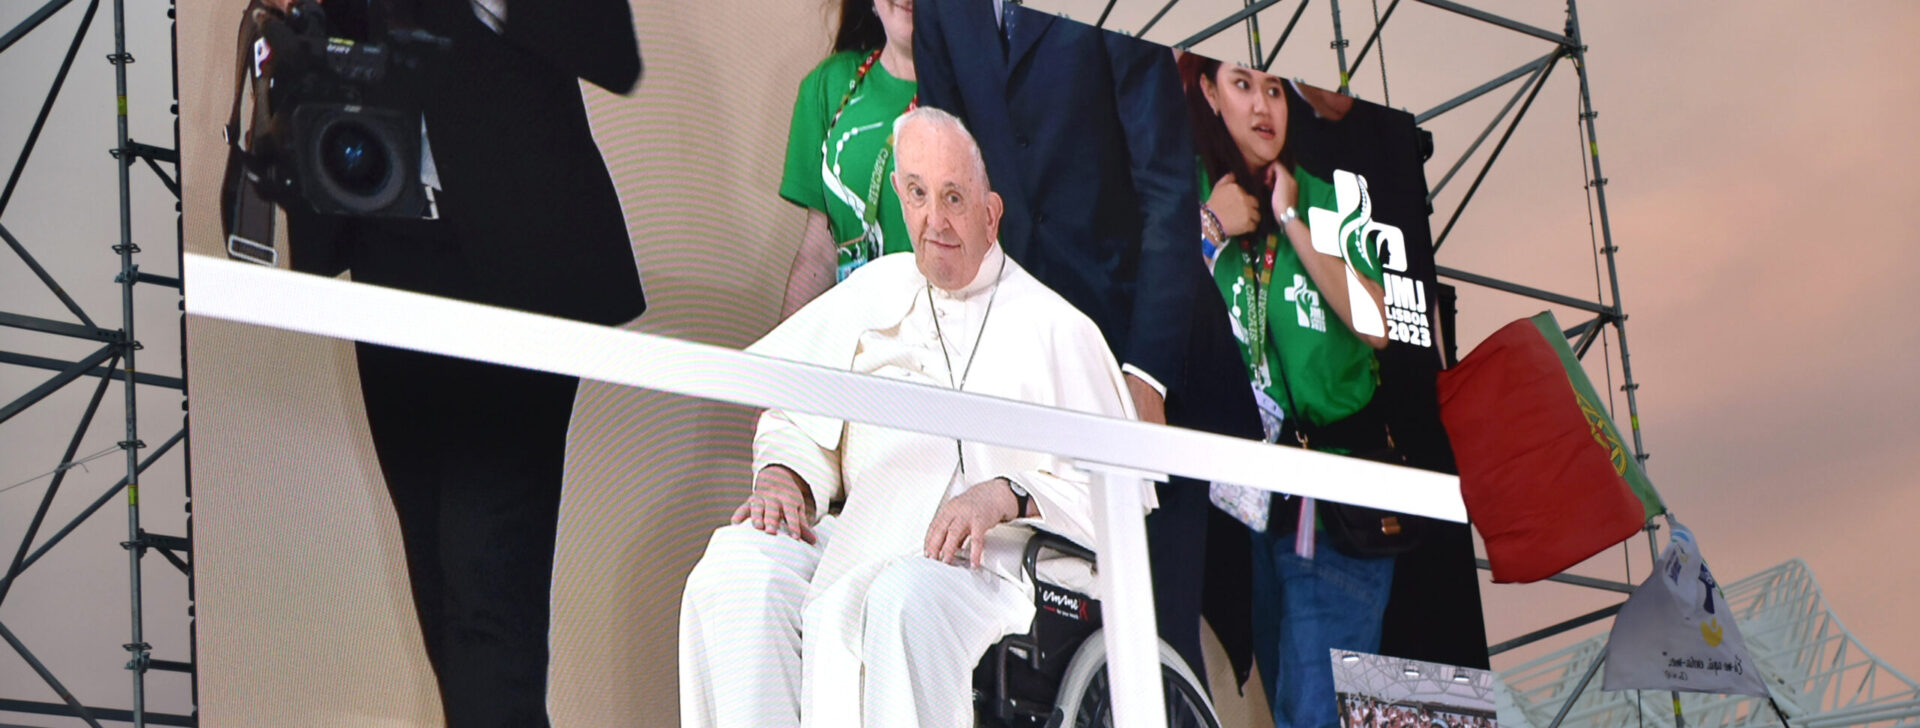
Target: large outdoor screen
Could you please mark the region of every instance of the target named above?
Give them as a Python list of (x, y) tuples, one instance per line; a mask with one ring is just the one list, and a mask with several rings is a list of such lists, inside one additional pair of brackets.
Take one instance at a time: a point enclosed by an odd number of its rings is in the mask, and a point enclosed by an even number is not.
[[(1454, 467), (1433, 392), (1442, 346), (1422, 162), (1431, 146), (1408, 114), (1244, 67), (1186, 54), (1009, 4), (1002, 18), (986, 0), (835, 2), (325, 3), (326, 15), (283, 16), (279, 2), (220, 0), (180, 8), (181, 139), (187, 252), (743, 350), (790, 318), (812, 328), (759, 350), (859, 372), (1113, 417), (1161, 417), (1176, 426), (1445, 474)], [(685, 683), (682, 604), (689, 574), (753, 490), (756, 463), (781, 462), (761, 412), (738, 405), (532, 372), (195, 315), (196, 281), (186, 281), (200, 716), (206, 725), (427, 725), (488, 708), (442, 701), (541, 689), (536, 676), (488, 663), (545, 664), (545, 708), (556, 725), (677, 725)], [(1466, 525), (1268, 494), (1225, 482), (1163, 483), (1148, 528), (1164, 614), (1207, 614), (1200, 639), (1168, 637), (1221, 702), (1265, 713), (1260, 676), (1233, 688), (1250, 655), (1271, 675), (1280, 633), (1305, 632), (1300, 569), (1358, 575), (1366, 595), (1317, 603), (1348, 614), (1359, 651), (1484, 668), (1487, 656)], [(912, 533), (970, 486), (1003, 476), (1041, 527), (1086, 541), (1086, 478), (1042, 455), (954, 442), (913, 450), (857, 424), (788, 418), (834, 458), (824, 471), (795, 466), (819, 500), (808, 512), (851, 522), (890, 484), (857, 473), (933, 472), (933, 498), (898, 514)], [(972, 159), (891, 122), (909, 107), (941, 108), (963, 123), (980, 150)], [(998, 251), (949, 287), (915, 244), (969, 252), (990, 211)], [(490, 624), (549, 619), (549, 632), (494, 644)], [(877, 442), (908, 449), (907, 465), (856, 461)], [(514, 342), (514, 330), (464, 331), (457, 315), (434, 331)], [(229, 136), (267, 164), (236, 164)], [(996, 201), (967, 186), (977, 162)], [(314, 300), (316, 320), (350, 307)], [(1332, 687), (1304, 700), (1334, 711)], [(465, 664), (435, 664), (428, 654), (467, 655)], [(1057, 617), (1073, 595), (1052, 592)]]

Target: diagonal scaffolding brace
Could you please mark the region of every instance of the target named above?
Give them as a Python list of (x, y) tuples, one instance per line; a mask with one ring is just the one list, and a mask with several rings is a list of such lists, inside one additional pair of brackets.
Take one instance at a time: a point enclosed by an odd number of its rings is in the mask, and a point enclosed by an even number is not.
[[(109, 343), (88, 356), (69, 364), (51, 378), (7, 404), (0, 407), (0, 423), (3, 423), (28, 407), (39, 402), (109, 359), (115, 357), (118, 347)], [(103, 386), (108, 380), (102, 379)]]
[(1285, 28), (1269, 53), (1259, 63), (1259, 67), (1263, 72), (1268, 71), (1294, 30), (1309, 4), (1309, 0), (1301, 0), (1296, 7)]
[(1389, 4), (1387, 10), (1382, 14), (1368, 38), (1356, 55), (1350, 71), (1357, 72), (1363, 63), (1372, 47), (1379, 41), (1380, 35), (1385, 25), (1391, 18), (1394, 12), (1398, 7), (1401, 0), (1393, 0)]
[[(53, 371), (61, 371), (72, 363), (58, 359), (14, 352), (0, 351), (0, 364), (7, 364)], [(182, 378), (135, 371), (134, 381), (141, 385), (184, 391), (185, 384)], [(126, 381), (126, 373), (122, 370), (101, 366), (83, 372), (87, 376), (100, 377), (122, 382)]]
[(53, 674), (27, 647), (4, 623), (0, 623), (0, 638), (4, 640), (63, 701), (70, 714), (81, 719), (94, 728), (102, 728), (91, 713)]
[(1508, 143), (1545, 84), (1560, 56), (1556, 53), (1536, 76), (1525, 100), (1514, 115), (1506, 130), (1498, 141), (1440, 234), (1433, 242), (1436, 253), (1447, 239), (1462, 214), (1470, 203)]
[(67, 293), (50, 274), (11, 233), (4, 225), (0, 225), (0, 236), (39, 280), (44, 284), (81, 323), (88, 327), (98, 328), (96, 324), (74, 300)]
[[(17, 572), (24, 572), (107, 503), (125, 489), (129, 481), (124, 476), (78, 514), (65, 526), (51, 536), (23, 560)], [(144, 471), (174, 446), (185, 439), (185, 429), (179, 431), (156, 449), (154, 453), (141, 463), (140, 470)], [(0, 587), (12, 581), (13, 577), (0, 578)]]
[(1183, 50), (1190, 48), (1247, 19), (1273, 5), (1277, 4), (1281, 0), (1257, 0), (1257, 1), (1230, 15), (1224, 19), (1189, 37), (1177, 43), (1172, 47)]
[(6, 597), (21, 570), (27, 552), (73, 463), (81, 443), (90, 428), (92, 421), (107, 390), (111, 380), (103, 378), (97, 384), (62, 457), (58, 468), (28, 526), (0, 584), (0, 604), (4, 603)]
[(1556, 52), (1543, 57), (1462, 96), (1416, 118), (1417, 124), (1420, 118), (1431, 118), (1457, 105), (1499, 87), (1531, 69), (1533, 76), (1514, 93), (1507, 103), (1460, 156), (1438, 183), (1430, 188), (1427, 201), (1430, 205), (1440, 192), (1452, 179), (1485, 140), (1513, 108), (1527, 93), (1530, 88), (1536, 86), (1558, 53)]
[[(1569, 37), (1463, 5), (1449, 0), (1415, 0), (1426, 5), (1453, 12), (1514, 31), (1566, 46), (1573, 46), (1576, 42)], [(1571, 0), (1567, 6), (1572, 7)]]
[[(54, 103), (57, 98), (79, 49), (98, 8), (98, 0), (90, 0), (86, 10), (62, 61), (23, 146), (22, 151), (9, 175), (4, 191), (0, 191), (0, 213), (4, 212), (16, 188), (27, 161), (36, 145)], [(36, 27), (54, 12), (65, 6), (71, 0), (53, 0), (0, 40), (0, 52), (4, 52), (17, 38)]]
[(47, 19), (71, 2), (71, 0), (51, 0), (35, 11), (0, 38), (0, 53), (9, 48), (18, 40), (36, 28)]

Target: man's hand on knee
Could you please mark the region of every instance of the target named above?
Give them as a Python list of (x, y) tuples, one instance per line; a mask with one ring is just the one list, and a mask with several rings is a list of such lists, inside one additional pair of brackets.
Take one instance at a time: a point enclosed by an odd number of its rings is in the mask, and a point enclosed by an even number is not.
[(755, 528), (770, 534), (777, 534), (784, 530), (798, 540), (811, 544), (815, 542), (815, 535), (811, 527), (813, 507), (808, 486), (799, 475), (785, 466), (774, 464), (763, 468), (756, 476), (752, 494), (734, 513), (731, 518), (733, 525), (749, 520)]
[(970, 564), (976, 568), (982, 566), (986, 531), (998, 524), (1010, 521), (1019, 516), (1019, 502), (1004, 478), (994, 478), (974, 485), (960, 495), (942, 504), (934, 516), (925, 540), (925, 555), (945, 563), (950, 563), (957, 552), (964, 547), (969, 548)]

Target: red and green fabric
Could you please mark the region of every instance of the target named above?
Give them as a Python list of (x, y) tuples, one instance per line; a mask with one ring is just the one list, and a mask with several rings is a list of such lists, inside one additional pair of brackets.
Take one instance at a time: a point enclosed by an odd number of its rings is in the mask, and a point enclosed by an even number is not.
[(1489, 337), (1458, 365), (1438, 374), (1441, 416), (1453, 446), (1468, 514), (1485, 541), (1495, 582), (1532, 582), (1552, 576), (1637, 533), (1649, 518), (1665, 512), (1664, 505), (1621, 436), (1550, 312), (1510, 323)]

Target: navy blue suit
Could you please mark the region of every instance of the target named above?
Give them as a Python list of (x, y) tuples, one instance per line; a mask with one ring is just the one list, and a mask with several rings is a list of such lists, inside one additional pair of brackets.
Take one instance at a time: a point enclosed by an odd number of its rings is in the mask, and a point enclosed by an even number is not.
[[(915, 62), (921, 102), (960, 116), (980, 144), (993, 187), (1006, 201), (1000, 241), (1009, 255), (1095, 321), (1120, 362), (1145, 372), (1167, 388), (1168, 423), (1258, 439), (1259, 425), (1222, 302), (1200, 260), (1195, 154), (1174, 59), (1169, 49), (1008, 4), (1014, 31), (1003, 37), (990, 0), (921, 0), (915, 8)], [(1198, 624), (1210, 509), (1203, 484), (1177, 481), (1160, 489), (1161, 507), (1148, 521), (1160, 632), (1191, 665), (1201, 667)], [(1224, 547), (1245, 560), (1245, 529), (1237, 529), (1238, 548)]]

